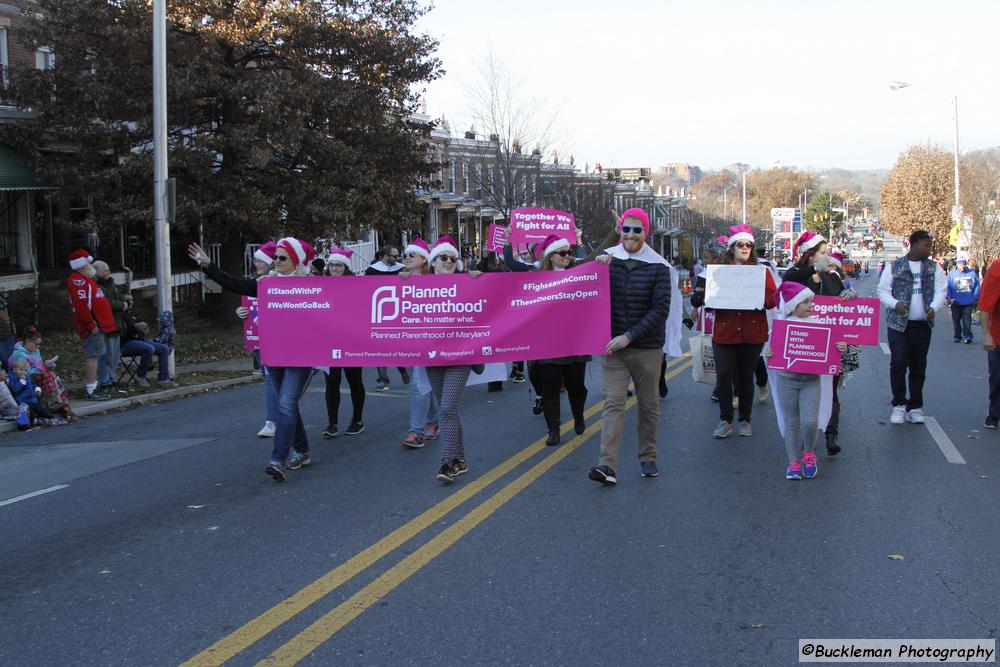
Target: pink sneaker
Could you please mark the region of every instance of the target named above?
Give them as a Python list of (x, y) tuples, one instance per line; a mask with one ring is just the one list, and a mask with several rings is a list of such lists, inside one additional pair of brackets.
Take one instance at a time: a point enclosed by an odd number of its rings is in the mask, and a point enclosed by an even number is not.
[(424, 445), (423, 438), (417, 434), (409, 433), (406, 438), (400, 441), (400, 444), (404, 447), (412, 449), (422, 448)]
[(816, 456), (814, 452), (805, 452), (802, 457), (803, 471), (803, 476), (808, 479), (813, 478), (817, 475), (818, 470), (817, 467)]
[(802, 478), (801, 468), (799, 463), (797, 460), (789, 463), (786, 473), (786, 480), (801, 480)]
[(436, 439), (439, 428), (438, 424), (426, 424), (424, 431), (423, 440), (432, 440)]

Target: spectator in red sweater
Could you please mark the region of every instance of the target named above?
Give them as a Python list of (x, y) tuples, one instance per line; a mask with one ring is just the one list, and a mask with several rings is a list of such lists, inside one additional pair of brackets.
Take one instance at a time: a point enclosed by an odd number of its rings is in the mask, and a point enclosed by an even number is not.
[(988, 355), (989, 410), (984, 424), (986, 428), (996, 429), (1000, 418), (1000, 352), (997, 348), (997, 342), (1000, 338), (1000, 260), (996, 260), (988, 268), (982, 280), (979, 301), (980, 320), (983, 338), (983, 346)]
[(73, 271), (66, 284), (75, 316), (76, 329), (82, 340), (86, 359), (86, 389), (89, 400), (106, 400), (110, 394), (104, 390), (98, 390), (97, 371), (99, 359), (107, 352), (106, 335), (117, 330), (111, 306), (102, 289), (94, 280), (96, 273), (92, 263), (93, 259), (86, 250), (79, 249), (70, 254), (70, 267)]

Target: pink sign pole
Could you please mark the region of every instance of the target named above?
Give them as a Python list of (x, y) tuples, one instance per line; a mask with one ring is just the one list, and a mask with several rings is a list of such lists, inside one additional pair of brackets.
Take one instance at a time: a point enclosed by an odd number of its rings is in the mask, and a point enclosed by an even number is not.
[[(609, 267), (594, 262), (562, 272), (489, 273), (474, 279), (466, 274), (414, 276), (404, 279), (397, 276), (375, 276), (351, 279), (326, 277), (266, 278), (259, 282), (259, 322), (261, 358), (265, 364), (279, 366), (416, 366), (470, 364), (538, 359), (573, 355), (602, 354), (610, 336)], [(553, 329), (551, 322), (570, 324)]]

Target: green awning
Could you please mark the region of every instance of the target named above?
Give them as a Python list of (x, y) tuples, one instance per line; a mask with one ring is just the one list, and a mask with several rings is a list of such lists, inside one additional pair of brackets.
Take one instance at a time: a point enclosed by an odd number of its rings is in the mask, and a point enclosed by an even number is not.
[(0, 191), (13, 191), (55, 189), (55, 185), (39, 177), (27, 166), (23, 157), (9, 147), (0, 145)]

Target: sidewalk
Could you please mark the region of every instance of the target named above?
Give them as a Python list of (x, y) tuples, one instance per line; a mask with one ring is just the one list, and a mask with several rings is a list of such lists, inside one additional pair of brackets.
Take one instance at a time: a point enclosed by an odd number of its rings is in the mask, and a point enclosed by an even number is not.
[[(92, 401), (77, 399), (71, 399), (74, 414), (79, 417), (88, 416), (112, 410), (158, 402), (164, 400), (187, 396), (213, 390), (260, 381), (262, 376), (253, 373), (252, 362), (249, 358), (242, 358), (195, 364), (182, 364), (175, 367), (175, 376), (188, 375), (200, 372), (228, 372), (245, 370), (247, 374), (237, 377), (194, 384), (180, 385), (156, 390), (155, 382), (150, 382), (153, 390), (131, 395), (113, 394), (111, 399), (102, 401)], [(0, 434), (17, 430), (15, 422), (0, 422)], [(69, 391), (81, 388), (83, 383), (71, 383), (66, 385)]]

